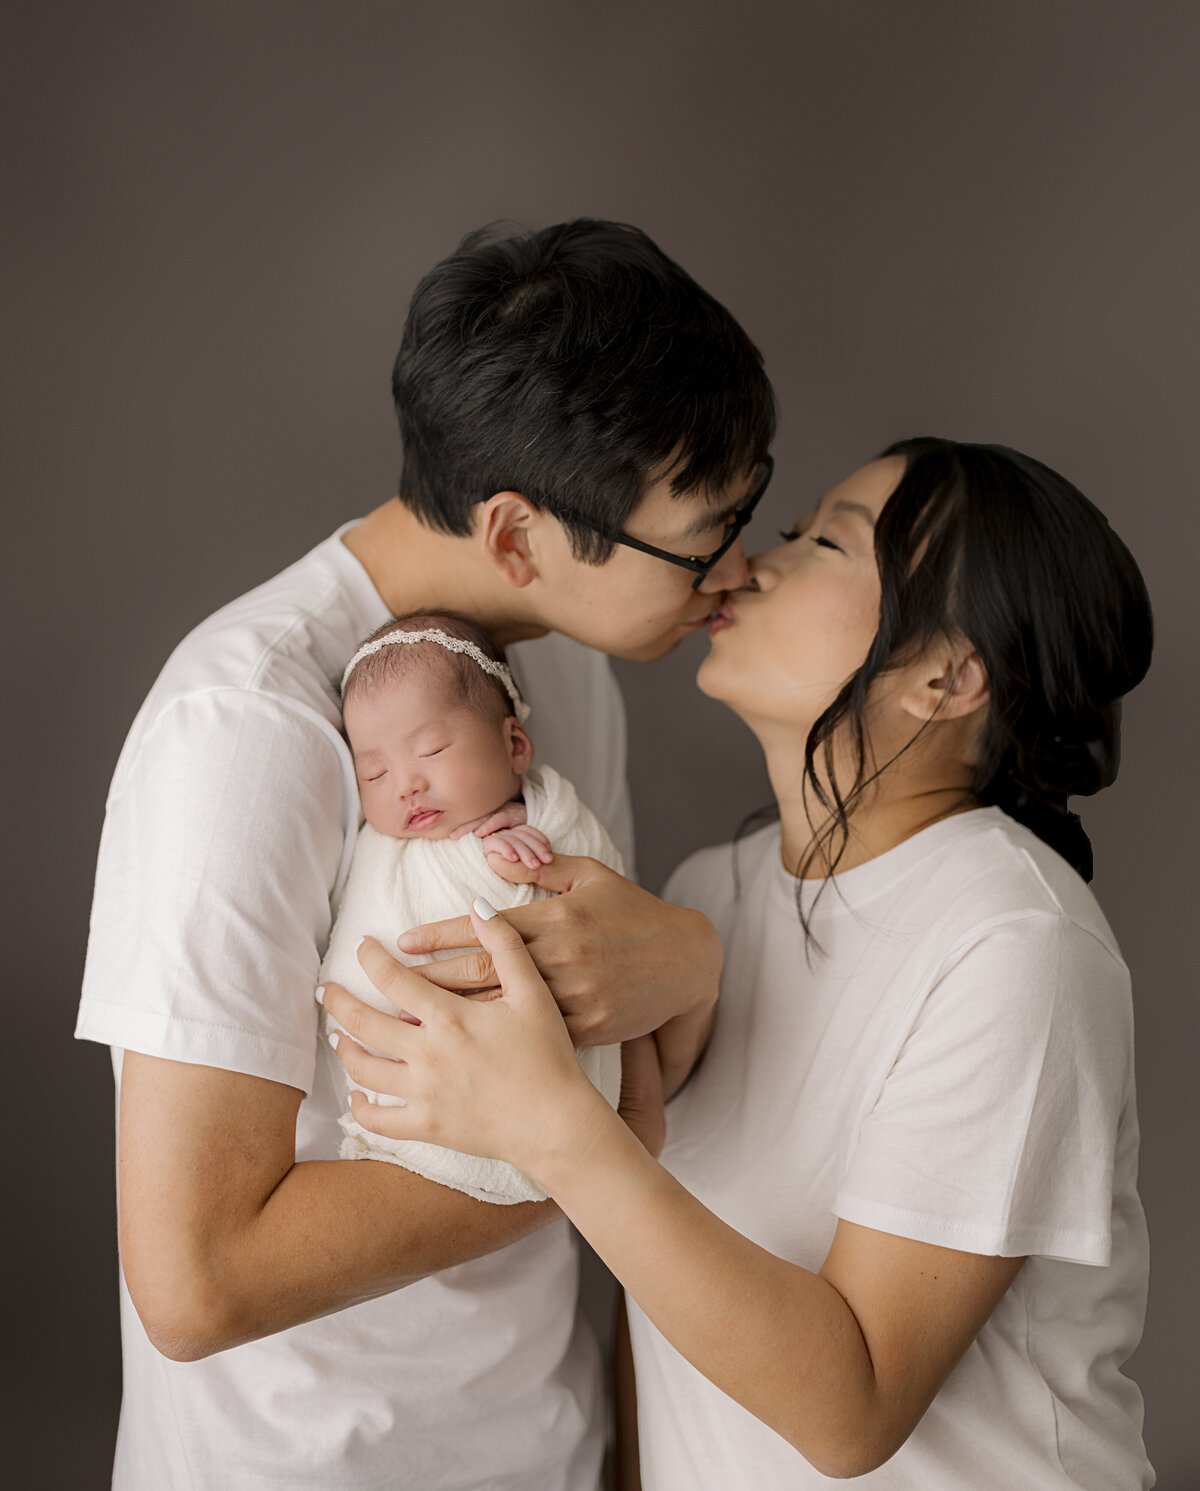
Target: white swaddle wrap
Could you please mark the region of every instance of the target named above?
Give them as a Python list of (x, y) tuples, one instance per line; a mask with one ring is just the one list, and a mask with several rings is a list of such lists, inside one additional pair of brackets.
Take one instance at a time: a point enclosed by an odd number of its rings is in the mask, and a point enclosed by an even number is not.
[[(481, 840), (471, 834), (459, 840), (394, 839), (365, 824), (359, 832), (349, 875), (319, 977), (340, 984), (370, 1005), (394, 1015), (396, 1009), (369, 983), (358, 962), (355, 951), (363, 935), (373, 935), (396, 958), (410, 966), (434, 960), (430, 955), (413, 956), (396, 951), (395, 938), (410, 927), (465, 914), (474, 896), (481, 895), (502, 911), (551, 894), (534, 885), (513, 885), (490, 870)], [(346, 1135), (340, 1151), (343, 1158), (389, 1161), (484, 1201), (501, 1204), (545, 1199), (545, 1192), (509, 1162), (468, 1155), (423, 1142), (391, 1139), (364, 1130), (347, 1110), (340, 1121)], [(600, 821), (580, 802), (572, 785), (548, 766), (526, 772), (522, 783), (528, 823), (546, 834), (555, 852), (590, 856), (621, 872), (621, 859)], [(585, 1073), (614, 1108), (620, 1096), (620, 1046), (581, 1049), (578, 1056)], [(337, 1087), (347, 1095), (354, 1085), (330, 1051)], [(389, 1096), (368, 1093), (375, 1102), (395, 1104)]]

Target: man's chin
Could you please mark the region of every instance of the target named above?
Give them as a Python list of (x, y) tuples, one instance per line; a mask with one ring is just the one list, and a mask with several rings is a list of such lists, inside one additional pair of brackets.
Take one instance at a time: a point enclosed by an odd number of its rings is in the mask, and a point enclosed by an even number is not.
[(708, 619), (707, 615), (698, 622), (678, 624), (669, 631), (653, 639), (637, 645), (611, 650), (612, 655), (631, 662), (653, 662), (663, 658), (675, 650), (689, 638), (703, 631)]

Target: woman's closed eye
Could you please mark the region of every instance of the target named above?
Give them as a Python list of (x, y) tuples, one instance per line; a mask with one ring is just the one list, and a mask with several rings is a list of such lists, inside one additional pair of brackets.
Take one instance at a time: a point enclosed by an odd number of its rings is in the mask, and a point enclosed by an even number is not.
[(807, 536), (816, 545), (842, 552), (841, 547), (823, 535), (807, 535), (802, 529), (798, 528), (788, 531), (780, 531), (780, 536), (787, 544)]

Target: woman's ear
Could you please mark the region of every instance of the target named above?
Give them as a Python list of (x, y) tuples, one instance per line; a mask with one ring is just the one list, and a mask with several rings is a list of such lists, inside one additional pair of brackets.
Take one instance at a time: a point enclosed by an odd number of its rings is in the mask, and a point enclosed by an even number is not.
[(533, 744), (521, 725), (512, 715), (505, 718), (504, 725), (512, 768), (517, 775), (521, 775), (530, 768), (533, 758)]
[(899, 702), (904, 712), (921, 721), (964, 718), (987, 706), (990, 690), (986, 671), (978, 652), (965, 642), (958, 646), (932, 651), (909, 671), (909, 679), (900, 691)]
[(537, 578), (538, 570), (534, 555), (530, 529), (541, 515), (528, 499), (515, 491), (505, 491), (493, 495), (480, 506), (477, 532), (486, 558), (507, 582), (516, 588), (524, 588)]

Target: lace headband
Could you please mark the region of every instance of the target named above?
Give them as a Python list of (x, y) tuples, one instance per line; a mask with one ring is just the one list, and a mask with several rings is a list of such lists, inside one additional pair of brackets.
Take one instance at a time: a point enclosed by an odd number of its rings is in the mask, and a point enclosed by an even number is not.
[(530, 707), (522, 697), (507, 666), (488, 658), (475, 643), (454, 637), (439, 629), (425, 629), (410, 631), (397, 630), (363, 645), (352, 657), (343, 674), (341, 688), (343, 695), (352, 672), (359, 662), (390, 645), (431, 641), (452, 652), (468, 656), (486, 673), (500, 682), (513, 702), (515, 716), (522, 725), (530, 714)]

